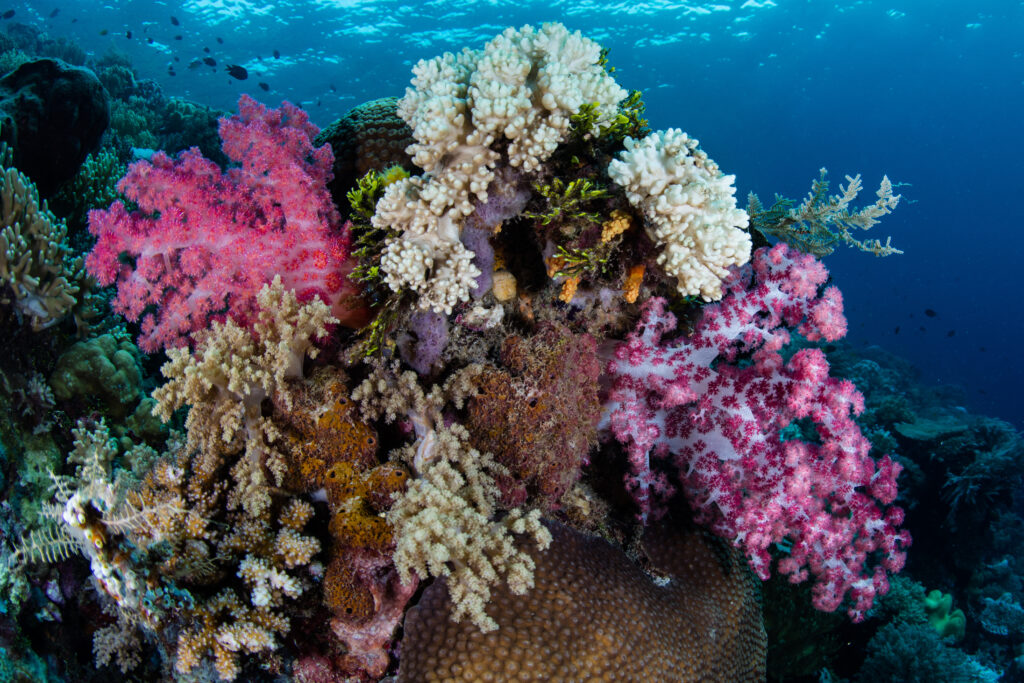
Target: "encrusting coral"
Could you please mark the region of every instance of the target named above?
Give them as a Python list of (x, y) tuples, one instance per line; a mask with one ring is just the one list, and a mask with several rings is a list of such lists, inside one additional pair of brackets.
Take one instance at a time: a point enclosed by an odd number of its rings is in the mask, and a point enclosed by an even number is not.
[(595, 340), (587, 334), (577, 335), (554, 323), (542, 323), (533, 337), (509, 335), (501, 346), (501, 366), (487, 366), (476, 379), (477, 391), (468, 401), (466, 422), (470, 443), (480, 451), (490, 453), (508, 471), (495, 475), (504, 503), (511, 508), (532, 499), (543, 509), (553, 507), (578, 478), (586, 455), (597, 440), (597, 426), (601, 412), (598, 391), (600, 368)]
[(553, 524), (551, 545), (546, 552), (533, 552), (535, 585), (525, 596), (500, 586), (492, 592), (488, 609), (499, 629), (481, 635), (473, 625), (452, 620), (453, 606), (450, 578), (433, 584), (408, 614), (398, 683), (450, 680), (764, 681), (766, 641), (757, 587), (740, 554), (701, 532), (648, 532), (644, 544), (656, 577), (646, 575), (619, 550), (605, 542)]

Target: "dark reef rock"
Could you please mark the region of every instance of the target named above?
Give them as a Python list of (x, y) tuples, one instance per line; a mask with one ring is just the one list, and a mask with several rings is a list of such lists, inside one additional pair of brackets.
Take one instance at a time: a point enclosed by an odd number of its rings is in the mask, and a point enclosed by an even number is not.
[(9, 144), (14, 152), (14, 165), (35, 182), (42, 196), (48, 196), (62, 183), (73, 177), (90, 152), (96, 149), (109, 121), (109, 107), (103, 86), (92, 72), (54, 59), (38, 59), (24, 64), (0, 79), (0, 139)]

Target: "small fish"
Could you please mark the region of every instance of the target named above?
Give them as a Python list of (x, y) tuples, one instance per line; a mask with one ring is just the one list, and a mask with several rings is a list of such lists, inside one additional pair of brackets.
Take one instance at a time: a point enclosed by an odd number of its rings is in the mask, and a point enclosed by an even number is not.
[(168, 75), (171, 76), (175, 76), (176, 74), (175, 69), (174, 71), (173, 67), (169, 67), (168, 70)]
[(954, 337), (956, 332), (955, 329), (953, 329), (948, 331), (946, 336), (949, 337)]
[(109, 34), (109, 33), (108, 29), (103, 29), (99, 31), (99, 35), (101, 36), (105, 36)]
[(332, 83), (330, 85), (330, 89), (334, 92), (338, 91), (337, 90), (336, 86)]
[(320, 98), (317, 98), (316, 105), (317, 107), (321, 106), (321, 102)]
[(125, 34), (126, 39), (132, 39), (133, 35), (131, 30), (127, 30)]
[(210, 53), (211, 51), (209, 47), (204, 47), (203, 49), (205, 53)]
[(152, 37), (148, 37), (147, 39), (147, 43), (151, 45), (154, 43), (154, 39)]
[(176, 17), (172, 15), (170, 19), (171, 24), (175, 26), (179, 26), (180, 22)]
[(174, 40), (180, 41), (183, 40), (183, 36), (180, 34), (174, 36)]
[(927, 317), (936, 317), (937, 315), (936, 311), (935, 311), (931, 309), (925, 309), (924, 312)]
[(275, 59), (279, 59), (280, 58), (280, 54), (279, 50), (275, 49), (274, 51), (273, 49), (273, 55)]
[(60, 12), (60, 8), (54, 8), (49, 14), (49, 18), (55, 18)]
[(832, 344), (826, 344), (823, 348), (823, 350), (827, 353), (832, 353), (836, 351), (838, 347), (836, 345)]
[(12, 18), (16, 14), (15, 10), (11, 9), (6, 11), (1, 15), (4, 20)]
[(900, 326), (896, 326), (893, 333), (895, 334), (893, 335), (898, 335), (900, 331)]
[(269, 91), (270, 87), (267, 83), (263, 82), (259, 82), (258, 85), (261, 89), (265, 91)]
[(216, 37), (216, 40), (218, 44), (223, 44), (224, 42), (222, 38), (220, 37)]
[(201, 60), (197, 59), (193, 59), (189, 64), (188, 67), (190, 70), (194, 69), (199, 68), (202, 64)]
[(173, 58), (175, 62), (180, 62), (180, 57), (176, 55), (175, 54), (174, 58)]
[(919, 329), (921, 332), (925, 332), (926, 331), (924, 326), (920, 326)]
[(227, 73), (232, 77), (239, 80), (246, 80), (248, 77), (248, 71), (244, 67), (237, 65), (228, 65), (226, 68)]
[(982, 346), (980, 348), (979, 346), (979, 351), (982, 352), (986, 352), (986, 347)]
[(214, 58), (210, 57), (206, 57), (201, 61), (207, 65), (212, 67), (216, 67), (217, 62)]

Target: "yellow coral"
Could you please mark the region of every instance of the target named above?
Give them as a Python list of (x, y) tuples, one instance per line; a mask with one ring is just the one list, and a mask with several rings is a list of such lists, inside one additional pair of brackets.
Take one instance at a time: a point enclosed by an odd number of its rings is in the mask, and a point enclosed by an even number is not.
[(628, 303), (634, 303), (637, 299), (639, 295), (645, 272), (645, 264), (638, 264), (631, 267), (627, 273), (626, 279), (623, 288), (623, 298)]
[(632, 218), (628, 213), (619, 209), (616, 209), (611, 212), (611, 216), (609, 220), (602, 223), (601, 243), (607, 243), (612, 239), (628, 230), (632, 227)]
[(361, 621), (373, 615), (375, 607), (373, 596), (370, 590), (359, 581), (354, 567), (347, 556), (339, 555), (328, 564), (325, 574), (323, 588), (325, 605), (335, 614), (356, 621)]
[(281, 486), (288, 462), (275, 443), (282, 437), (281, 429), (261, 411), (264, 399), (271, 396), (286, 409), (291, 408), (292, 399), (287, 381), (301, 377), (303, 358), (318, 354), (312, 339), (326, 336), (326, 325), (337, 322), (331, 315), (329, 307), (318, 299), (301, 305), (293, 292), (285, 290), (278, 276), (272, 284), (264, 286), (257, 296), (259, 310), (251, 331), (228, 319), (224, 324), (216, 322), (201, 336), (195, 352), (190, 354), (186, 348), (168, 350), (169, 361), (161, 368), (167, 382), (152, 393), (157, 402), (154, 413), (166, 422), (178, 407), (188, 404), (190, 408), (186, 423), (189, 448), (201, 451), (203, 470), (213, 473), (225, 458), (244, 450), (244, 455), (231, 470), (237, 485), (229, 493), (229, 506), (242, 506), (249, 514), (258, 515), (271, 506), (267, 470)]

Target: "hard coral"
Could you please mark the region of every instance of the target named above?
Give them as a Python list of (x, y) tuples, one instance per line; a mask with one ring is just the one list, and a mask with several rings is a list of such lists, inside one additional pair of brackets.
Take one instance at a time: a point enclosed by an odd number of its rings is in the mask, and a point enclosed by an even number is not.
[(449, 680), (507, 680), (530, 681), (577, 680), (652, 681), (762, 681), (765, 677), (766, 642), (756, 584), (741, 555), (703, 533), (675, 534), (649, 532), (645, 544), (651, 563), (668, 581), (654, 581), (620, 552), (600, 539), (588, 537), (559, 526), (550, 527), (554, 540), (547, 552), (530, 551), (536, 564), (534, 588), (525, 595), (516, 595), (503, 586), (494, 590), (488, 608), (500, 628), (482, 635), (470, 624), (451, 621), (452, 607), (445, 579), (433, 583), (407, 615), (398, 683)]
[(493, 453), (496, 461), (508, 468), (508, 474), (497, 478), (504, 504), (513, 507), (530, 500), (545, 508), (552, 506), (578, 478), (588, 451), (596, 442), (600, 407), (597, 381), (600, 371), (595, 340), (588, 335), (576, 335), (560, 324), (544, 322), (533, 337), (509, 336), (501, 349), (502, 367), (489, 366), (477, 377), (478, 393), (469, 400), (467, 423), (471, 444), (480, 451)]
[(362, 103), (354, 107), (343, 116), (323, 129), (314, 140), (315, 145), (330, 144), (334, 154), (333, 172), (334, 178), (327, 184), (338, 207), (348, 206), (345, 200), (347, 192), (356, 185), (357, 179), (372, 170), (380, 172), (393, 165), (400, 165), (411, 171), (414, 167), (405, 149), (414, 142), (411, 127), (397, 115), (398, 97), (385, 97)]

